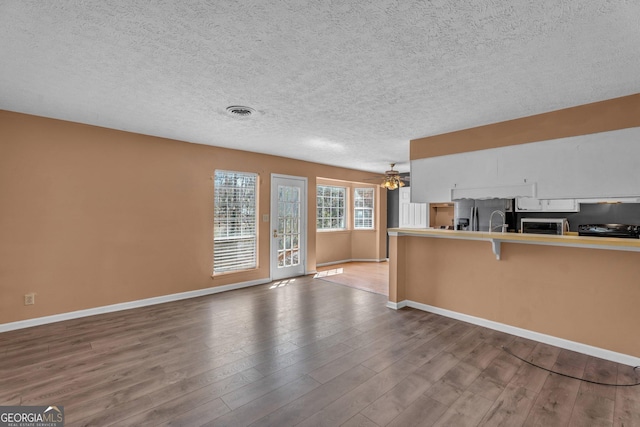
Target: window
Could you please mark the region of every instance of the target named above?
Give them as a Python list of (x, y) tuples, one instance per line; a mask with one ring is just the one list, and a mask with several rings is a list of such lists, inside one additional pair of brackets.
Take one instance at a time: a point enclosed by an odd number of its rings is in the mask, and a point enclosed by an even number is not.
[(341, 187), (318, 185), (317, 188), (317, 230), (342, 230), (346, 229), (346, 188)]
[(354, 188), (354, 229), (373, 229), (374, 227), (373, 221), (374, 203), (374, 188)]
[(257, 267), (257, 174), (223, 171), (216, 170), (214, 181), (214, 274), (230, 272), (249, 269)]

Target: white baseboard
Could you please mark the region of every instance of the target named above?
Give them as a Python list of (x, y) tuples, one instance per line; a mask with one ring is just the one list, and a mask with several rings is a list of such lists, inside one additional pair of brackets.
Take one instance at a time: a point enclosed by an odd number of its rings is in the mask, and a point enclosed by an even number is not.
[(485, 319), (437, 307), (408, 300), (404, 300), (397, 303), (387, 302), (387, 307), (398, 309), (404, 307), (409, 307), (455, 319), (521, 337), (599, 358), (631, 366), (640, 366), (640, 358), (585, 344), (568, 340), (545, 334)]
[(98, 307), (70, 312), (30, 319), (2, 324), (0, 324), (0, 333), (41, 325), (112, 312), (127, 310), (141, 307), (203, 296), (258, 285), (268, 283), (272, 280), (267, 278), (244, 282), (173, 294), (149, 298), (133, 301)]
[(317, 267), (329, 266), (331, 265), (347, 263), (352, 262), (385, 262), (389, 259), (388, 258), (385, 258), (381, 259), (350, 259), (335, 261), (324, 263), (316, 264)]
[(406, 301), (407, 300), (396, 303), (391, 301), (387, 301), (386, 306), (389, 308), (396, 310), (403, 308), (406, 306)]

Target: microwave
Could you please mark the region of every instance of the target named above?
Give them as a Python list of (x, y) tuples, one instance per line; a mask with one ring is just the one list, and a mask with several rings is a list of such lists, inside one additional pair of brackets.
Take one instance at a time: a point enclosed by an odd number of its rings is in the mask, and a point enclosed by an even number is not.
[(520, 226), (521, 233), (543, 234), (562, 235), (569, 231), (569, 225), (566, 218), (522, 218)]

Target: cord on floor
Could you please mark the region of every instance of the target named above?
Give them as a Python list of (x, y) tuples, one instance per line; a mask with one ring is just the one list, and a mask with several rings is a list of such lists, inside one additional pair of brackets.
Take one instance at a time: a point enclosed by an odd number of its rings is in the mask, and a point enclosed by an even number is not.
[[(518, 356), (505, 347), (503, 345), (501, 348), (506, 352), (516, 358), (528, 364), (551, 373), (585, 382), (598, 385), (618, 387), (627, 387), (640, 386), (640, 381), (632, 384), (616, 384), (599, 382), (573, 376), (559, 372), (551, 370), (536, 364)], [(632, 369), (635, 371), (640, 370), (640, 366), (636, 366)]]

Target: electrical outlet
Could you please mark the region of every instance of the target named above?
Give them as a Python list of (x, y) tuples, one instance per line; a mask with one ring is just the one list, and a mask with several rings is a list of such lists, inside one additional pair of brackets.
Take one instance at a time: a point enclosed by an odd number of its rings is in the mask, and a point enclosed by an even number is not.
[(35, 293), (29, 293), (24, 295), (24, 305), (34, 305), (35, 303)]

